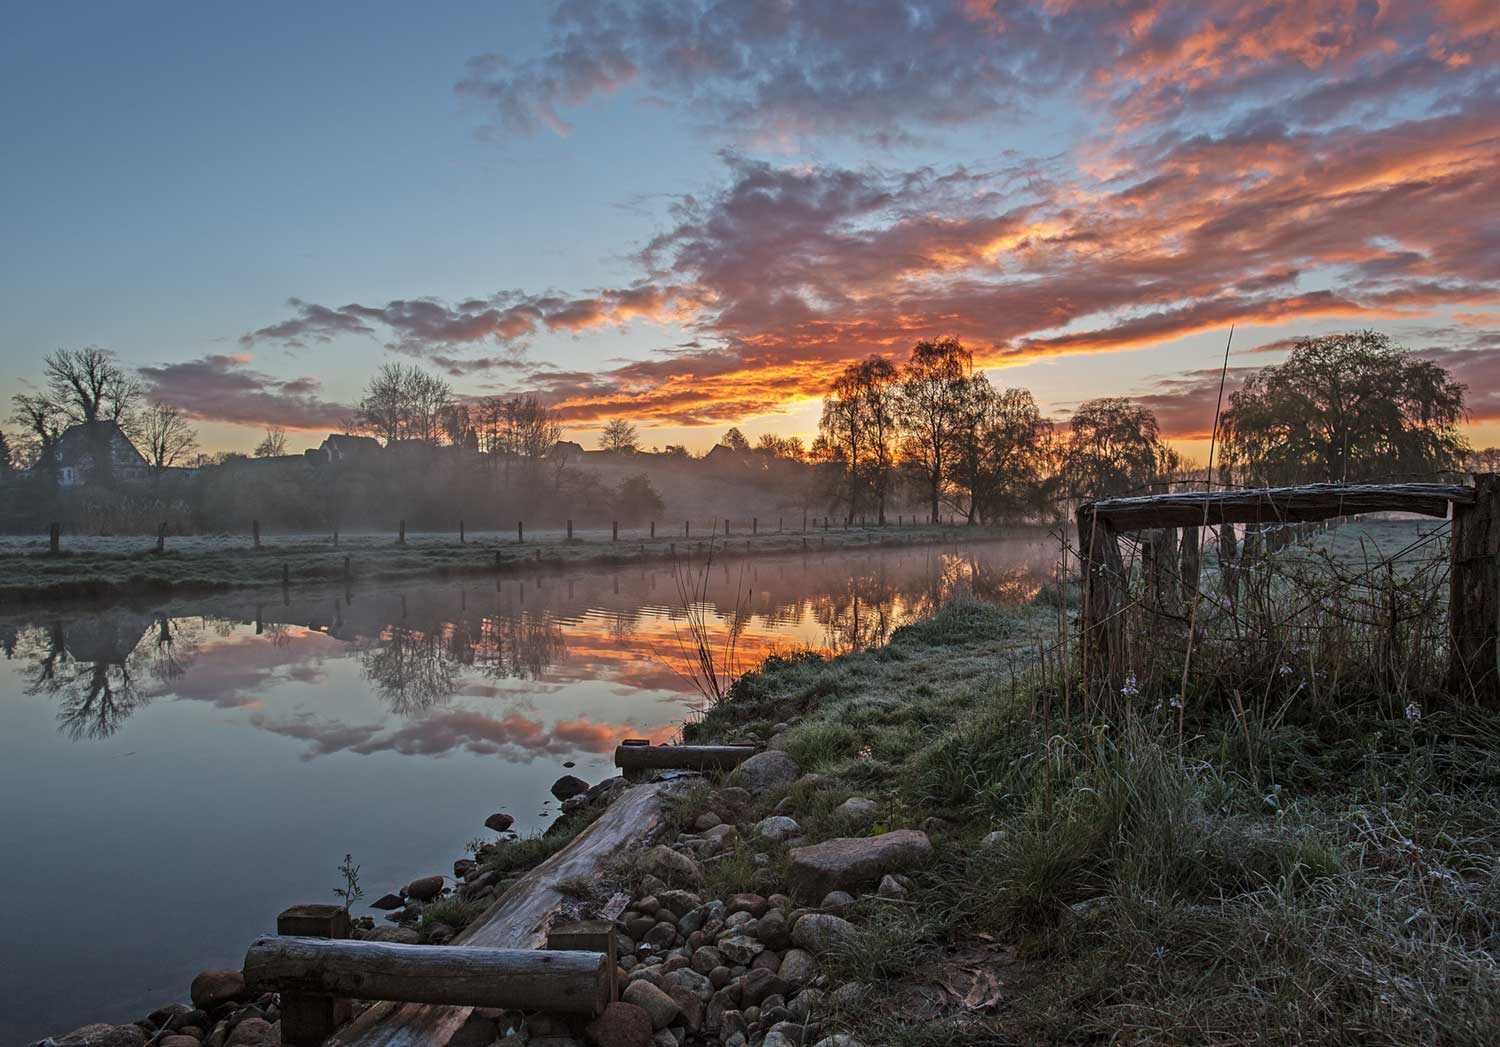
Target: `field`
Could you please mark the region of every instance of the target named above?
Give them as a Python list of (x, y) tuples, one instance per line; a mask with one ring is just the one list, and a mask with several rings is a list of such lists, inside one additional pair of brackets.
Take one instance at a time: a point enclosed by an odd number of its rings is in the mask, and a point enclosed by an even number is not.
[(60, 555), (49, 555), (47, 537), (0, 536), (0, 604), (79, 598), (108, 598), (142, 594), (186, 593), (271, 586), (339, 582), (391, 581), (489, 574), (541, 567), (551, 569), (588, 564), (611, 564), (701, 557), (711, 548), (718, 558), (889, 545), (929, 544), (997, 537), (1002, 533), (989, 527), (893, 526), (882, 527), (749, 533), (749, 527), (732, 531), (729, 537), (695, 525), (689, 538), (660, 529), (653, 540), (646, 529), (622, 528), (616, 541), (609, 530), (576, 530), (571, 542), (562, 530), (526, 531), (524, 543), (514, 533), (468, 532), (462, 545), (457, 534), (409, 532), (403, 545), (390, 533), (341, 534), (336, 545), (328, 534), (264, 534), (259, 550), (248, 535), (169, 536), (159, 554), (151, 537), (63, 537)]

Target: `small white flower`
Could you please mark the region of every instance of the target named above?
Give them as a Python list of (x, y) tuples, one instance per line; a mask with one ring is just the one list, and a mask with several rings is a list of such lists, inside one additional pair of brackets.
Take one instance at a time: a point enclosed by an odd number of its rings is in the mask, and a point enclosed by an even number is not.
[(1291, 675), (1294, 671), (1290, 665), (1283, 664), (1279, 668), (1280, 675), (1285, 676)]
[(1177, 710), (1181, 710), (1183, 707), (1182, 699), (1178, 698), (1173, 698), (1170, 702), (1170, 708)]
[(1139, 697), (1140, 691), (1135, 675), (1132, 673), (1127, 676), (1121, 689), (1122, 696), (1126, 698)]
[(1407, 705), (1404, 711), (1406, 719), (1410, 721), (1419, 721), (1422, 716), (1422, 708), (1414, 701)]

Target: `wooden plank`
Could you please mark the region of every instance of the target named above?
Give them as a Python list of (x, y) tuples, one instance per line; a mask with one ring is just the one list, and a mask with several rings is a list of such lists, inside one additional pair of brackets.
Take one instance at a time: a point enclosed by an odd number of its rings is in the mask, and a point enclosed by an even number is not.
[[(575, 878), (596, 878), (630, 848), (653, 842), (666, 827), (666, 798), (681, 786), (674, 782), (656, 782), (635, 786), (621, 794), (599, 818), (561, 851), (524, 876), (448, 947), (469, 946), (536, 949), (544, 947), (548, 929), (566, 899), (556, 885)], [(377, 1003), (328, 1041), (334, 1047), (424, 1047), (445, 1044), (473, 1011), (469, 1006), (405, 1003)]]
[(246, 954), (243, 970), (249, 990), (433, 1004), (451, 1004), (597, 1015), (609, 1001), (610, 979), (614, 958), (599, 952), (499, 948), (430, 946), (292, 936), (266, 936), (255, 941)]
[(623, 770), (669, 769), (710, 770), (731, 770), (757, 752), (759, 747), (751, 745), (666, 745), (658, 746), (625, 744), (617, 747), (614, 758), (615, 766)]
[(1231, 491), (1179, 492), (1159, 495), (1104, 499), (1083, 504), (1078, 515), (1095, 515), (1109, 522), (1116, 531), (1208, 525), (1316, 521), (1334, 517), (1376, 512), (1407, 512), (1436, 517), (1447, 517), (1449, 505), (1473, 505), (1475, 496), (1473, 488), (1462, 484), (1414, 483), (1381, 485), (1327, 484)]

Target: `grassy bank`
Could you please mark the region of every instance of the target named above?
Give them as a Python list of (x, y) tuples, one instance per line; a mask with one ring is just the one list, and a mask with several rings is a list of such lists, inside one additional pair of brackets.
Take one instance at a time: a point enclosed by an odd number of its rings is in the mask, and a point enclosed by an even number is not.
[(267, 536), (258, 550), (244, 537), (168, 538), (161, 554), (149, 537), (65, 540), (60, 555), (49, 555), (45, 539), (0, 541), (0, 604), (77, 599), (105, 599), (141, 595), (184, 594), (282, 585), (284, 576), (293, 585), (344, 581), (379, 582), (486, 575), (544, 568), (658, 562), (703, 555), (711, 541), (716, 559), (856, 548), (942, 543), (1000, 537), (991, 527), (890, 527), (709, 537), (706, 531), (689, 538), (665, 536), (654, 539), (623, 530), (617, 542), (606, 532), (567, 539), (560, 533), (543, 533), (526, 542), (492, 534), (474, 535), (461, 545), (455, 535), (410, 535), (404, 545), (387, 535), (344, 536), (336, 546), (329, 538)]
[(1128, 696), (1112, 720), (1065, 719), (1026, 654), (1057, 625), (1055, 606), (1006, 611), (963, 602), (897, 633), (887, 646), (826, 661), (813, 656), (778, 658), (738, 682), (730, 698), (686, 730), (690, 742), (769, 739), (821, 778), (769, 799), (796, 816), (809, 840), (851, 833), (835, 810), (850, 795), (877, 799), (881, 819), (857, 834), (924, 826), (935, 844), (932, 860), (915, 873), (908, 901), (862, 896), (851, 917), (859, 933), (830, 966), (830, 1021), (868, 1044), (1195, 1043), (1493, 1044), (1500, 1024), (1500, 716), (1478, 711), (1393, 712), (1389, 701), (1337, 702), (1304, 695), (1263, 713), (1190, 706), (1179, 738), (1176, 714), (1157, 700)]

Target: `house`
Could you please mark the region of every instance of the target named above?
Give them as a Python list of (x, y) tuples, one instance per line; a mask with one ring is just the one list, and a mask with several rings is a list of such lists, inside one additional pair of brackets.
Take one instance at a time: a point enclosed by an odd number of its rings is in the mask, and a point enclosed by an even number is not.
[(149, 477), (149, 463), (115, 421), (96, 421), (76, 424), (63, 431), (53, 451), (59, 486), (65, 488), (77, 487), (99, 479), (98, 459), (107, 454), (109, 461), (108, 475), (114, 482), (145, 482)]
[(309, 450), (308, 457), (316, 456), (320, 462), (336, 465), (353, 464), (372, 459), (381, 453), (383, 447), (378, 440), (372, 437), (348, 434), (330, 434), (315, 452)]

